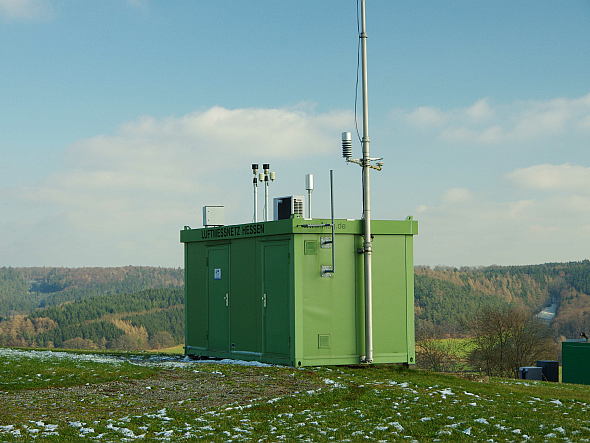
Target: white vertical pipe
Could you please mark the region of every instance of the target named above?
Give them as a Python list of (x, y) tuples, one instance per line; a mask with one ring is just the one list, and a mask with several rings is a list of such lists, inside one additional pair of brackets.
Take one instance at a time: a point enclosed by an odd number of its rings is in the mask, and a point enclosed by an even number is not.
[(308, 192), (308, 218), (310, 219), (312, 218), (311, 203), (311, 196), (313, 189), (313, 174), (307, 174), (305, 177), (305, 181), (306, 189)]
[(367, 74), (367, 57), (366, 42), (367, 38), (365, 20), (365, 0), (361, 0), (361, 20), (362, 26), (361, 33), (362, 71), (363, 124), (362, 150), (363, 154), (362, 163), (363, 201), (364, 237), (363, 250), (364, 248), (365, 294), (365, 362), (370, 363), (373, 361), (373, 338), (372, 315), (372, 264), (371, 257), (372, 251), (371, 228), (370, 203), (370, 176), (369, 178), (370, 166), (368, 116), (368, 97)]

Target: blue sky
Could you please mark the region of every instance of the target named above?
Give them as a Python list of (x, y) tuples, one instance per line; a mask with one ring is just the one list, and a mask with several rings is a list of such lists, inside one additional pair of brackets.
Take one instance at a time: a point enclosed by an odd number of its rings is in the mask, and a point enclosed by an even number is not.
[[(271, 196), (304, 195), (304, 174), (315, 174), (314, 216), (329, 216), (329, 169), (334, 169), (336, 217), (361, 218), (360, 169), (340, 159), (340, 132), (354, 130), (354, 101), (357, 53), (356, 0), (334, 0), (289, 2), (110, 0), (83, 2), (68, 0), (0, 0), (0, 266), (112, 266), (129, 265), (182, 266), (183, 260), (177, 232), (185, 225), (200, 227), (202, 205), (225, 204), (227, 224), (252, 221), (251, 164), (269, 162), (278, 176), (270, 189)], [(372, 156), (385, 157), (385, 170), (371, 174), (373, 218), (402, 219), (411, 214), (419, 221), (420, 233), (415, 239), (415, 264), (464, 266), (522, 264), (581, 260), (590, 256), (590, 88), (589, 81), (590, 1), (381, 1), (367, 0), (370, 135)], [(360, 156), (359, 143), (354, 143), (353, 155)]]

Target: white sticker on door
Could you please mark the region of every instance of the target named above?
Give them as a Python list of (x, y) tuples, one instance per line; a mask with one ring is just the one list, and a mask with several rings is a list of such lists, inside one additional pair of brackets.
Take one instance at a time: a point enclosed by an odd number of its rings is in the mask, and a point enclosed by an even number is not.
[(216, 280), (220, 280), (221, 278), (221, 268), (217, 268), (215, 269), (214, 270), (214, 279)]

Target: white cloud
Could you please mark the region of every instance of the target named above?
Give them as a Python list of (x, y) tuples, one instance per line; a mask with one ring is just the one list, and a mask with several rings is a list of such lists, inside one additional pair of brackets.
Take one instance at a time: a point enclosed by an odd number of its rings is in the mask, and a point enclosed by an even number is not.
[(440, 138), (448, 142), (469, 143), (474, 143), (488, 145), (503, 141), (505, 138), (504, 130), (498, 125), (494, 125), (481, 130), (477, 130), (471, 129), (465, 126), (457, 127), (449, 127), (443, 130), (440, 135)]
[(478, 101), (466, 110), (467, 115), (472, 119), (476, 121), (479, 121), (484, 119), (488, 119), (494, 117), (495, 113), (490, 107), (488, 103), (488, 98), (485, 98)]
[(473, 197), (472, 193), (468, 190), (464, 188), (453, 188), (448, 190), (444, 193), (442, 198), (443, 202), (448, 204), (463, 203), (467, 203), (472, 201)]
[(6, 19), (24, 21), (46, 20), (51, 18), (53, 15), (53, 7), (49, 0), (0, 0), (0, 16), (4, 16)]
[(567, 163), (560, 165), (542, 164), (524, 168), (517, 169), (506, 175), (508, 178), (520, 186), (531, 189), (554, 190), (562, 190), (586, 193), (590, 192), (590, 167), (587, 167)]
[[(179, 250), (178, 231), (186, 223), (200, 224), (200, 208), (205, 204), (225, 204), (229, 213), (240, 217), (245, 193), (243, 183), (251, 182), (250, 162), (283, 160), (287, 163), (307, 158), (317, 158), (338, 153), (341, 128), (351, 126), (354, 116), (348, 111), (319, 114), (300, 109), (229, 109), (215, 107), (205, 111), (160, 120), (147, 117), (122, 125), (115, 135), (102, 135), (76, 142), (67, 148), (65, 169), (47, 176), (40, 183), (0, 191), (0, 203), (5, 207), (11, 234), (0, 232), (0, 250), (26, 255), (13, 245), (19, 242), (24, 249), (36, 238), (35, 250), (40, 259), (28, 258), (37, 264), (94, 265), (152, 264), (177, 265), (182, 264), (182, 254)], [(25, 223), (10, 218), (11, 213), (18, 214)], [(65, 259), (56, 262), (58, 249)], [(104, 263), (104, 257), (109, 254), (113, 257), (109, 263)], [(55, 242), (66, 245), (62, 248), (53, 247)], [(81, 249), (74, 253), (77, 244)]]
[(582, 260), (590, 257), (588, 246), (590, 242), (590, 198), (571, 195), (564, 197), (541, 196), (535, 199), (504, 201), (491, 200), (479, 194), (476, 198), (456, 198), (453, 205), (448, 205), (449, 197), (464, 195), (474, 197), (468, 189), (450, 189), (442, 193), (442, 204), (429, 206), (427, 211), (416, 210), (420, 233), (414, 240), (416, 264), (464, 266), (462, 265), (521, 264)]
[(447, 117), (440, 109), (433, 107), (427, 106), (423, 106), (407, 114), (407, 119), (410, 124), (423, 128), (434, 126), (436, 127), (444, 125), (447, 121)]
[(531, 217), (531, 212), (538, 208), (537, 202), (533, 199), (529, 200), (522, 200), (510, 203), (508, 206), (508, 210), (507, 215), (509, 219), (517, 221), (520, 220), (530, 220), (535, 217)]
[(393, 119), (400, 116), (413, 127), (440, 127), (439, 138), (447, 142), (486, 145), (501, 143), (514, 143), (537, 140), (552, 136), (569, 135), (573, 132), (582, 131), (587, 134), (590, 129), (590, 94), (574, 99), (561, 98), (545, 101), (521, 101), (508, 105), (490, 106), (488, 98), (484, 98), (465, 108), (455, 108), (444, 111), (430, 106), (422, 106), (412, 111), (392, 112)]

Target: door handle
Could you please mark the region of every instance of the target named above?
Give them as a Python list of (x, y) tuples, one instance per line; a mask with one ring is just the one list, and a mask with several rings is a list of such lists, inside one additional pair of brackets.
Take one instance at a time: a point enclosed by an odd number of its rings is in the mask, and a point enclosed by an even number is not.
[(267, 306), (267, 295), (265, 292), (262, 298), (263, 300), (263, 307), (266, 308)]
[(229, 295), (230, 294), (226, 293), (225, 298), (224, 296), (226, 306), (229, 306)]

